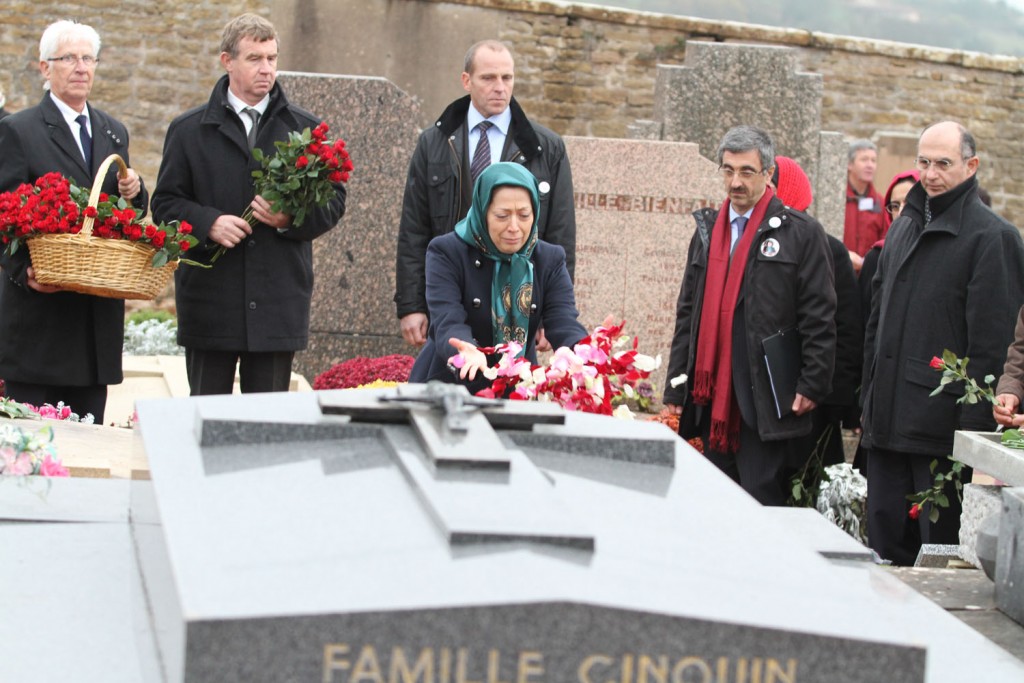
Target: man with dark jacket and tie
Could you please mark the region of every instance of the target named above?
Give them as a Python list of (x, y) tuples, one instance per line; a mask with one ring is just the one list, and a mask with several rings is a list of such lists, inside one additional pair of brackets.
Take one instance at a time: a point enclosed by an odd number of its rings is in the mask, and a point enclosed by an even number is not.
[[(794, 448), (812, 430), (812, 411), (830, 394), (836, 344), (836, 299), (832, 263), (823, 227), (806, 213), (787, 208), (768, 185), (775, 166), (775, 148), (767, 132), (749, 125), (729, 129), (719, 145), (717, 157), (727, 199), (718, 210), (706, 208), (696, 212), (697, 228), (690, 245), (677, 307), (677, 315), (667, 377), (689, 376), (685, 383), (665, 389), (664, 403), (681, 416), (679, 432), (684, 438), (703, 437), (705, 456), (763, 505), (783, 505), (788, 498)], [(796, 360), (788, 376), (772, 375), (765, 361), (764, 341), (784, 332)]]
[[(310, 206), (302, 225), (294, 226), (292, 216), (274, 209), (266, 198), (255, 194), (252, 171), (261, 168), (252, 151), (257, 146), (268, 158), (276, 153), (275, 143), (288, 140), (289, 133), (316, 128), (321, 119), (290, 102), (276, 79), (279, 45), (275, 26), (264, 18), (248, 12), (229, 21), (222, 30), (220, 62), (226, 73), (215, 85), (207, 103), (176, 117), (167, 131), (152, 207), (156, 220), (184, 219), (192, 225), (201, 247), (193, 258), (211, 258), (218, 248), (226, 250), (211, 268), (181, 268), (175, 273), (179, 344), (186, 349), (186, 367), (192, 395), (232, 394), (237, 365), (242, 393), (288, 391), (294, 354), (307, 346), (314, 275), (312, 241), (335, 227), (345, 210), (346, 189), (340, 182), (334, 184), (334, 195), (325, 206)], [(240, 216), (250, 207), (254, 226)]]
[[(5, 381), (5, 395), (16, 400), (37, 405), (62, 401), (80, 414), (92, 413), (98, 422), (103, 422), (108, 385), (121, 383), (124, 316), (124, 300), (82, 295), (37, 283), (27, 249), (23, 247), (14, 254), (0, 256), (0, 375)], [(9, 191), (51, 172), (59, 172), (81, 187), (91, 187), (96, 171), (106, 157), (116, 153), (129, 163), (127, 130), (120, 122), (87, 102), (97, 68), (101, 42), (96, 30), (87, 25), (64, 20), (48, 25), (39, 44), (39, 66), (47, 90), (39, 104), (0, 119), (0, 191)], [(115, 166), (100, 182), (105, 192), (128, 199), (142, 214), (147, 206), (147, 194), (139, 175), (130, 168), (125, 179), (118, 179)]]
[(509, 161), (524, 165), (538, 180), (540, 200), (538, 236), (543, 240), (563, 247), (570, 277), (574, 270), (575, 240), (575, 218), (571, 171), (563, 140), (555, 133), (529, 120), (513, 96), (514, 61), (508, 46), (494, 39), (475, 43), (466, 54), (461, 82), (468, 95), (450, 104), (433, 126), (423, 131), (410, 162), (397, 244), (395, 301), (403, 339), (417, 348), (426, 343), (428, 327), (425, 278), (426, 251), (431, 238), (453, 231), (455, 224), (467, 215), (476, 175), (492, 162)]

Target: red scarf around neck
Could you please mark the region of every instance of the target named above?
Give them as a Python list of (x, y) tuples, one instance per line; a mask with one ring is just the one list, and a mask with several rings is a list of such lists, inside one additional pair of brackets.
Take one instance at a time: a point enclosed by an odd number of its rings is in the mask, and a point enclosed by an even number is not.
[(739, 446), (740, 417), (732, 386), (732, 328), (735, 310), (744, 275), (746, 261), (757, 230), (764, 218), (770, 201), (774, 194), (771, 188), (767, 187), (763, 196), (756, 204), (730, 260), (731, 232), (729, 213), (731, 202), (727, 201), (721, 208), (712, 231), (702, 308), (692, 394), (696, 404), (705, 405), (710, 401), (712, 406), (711, 416), (710, 447), (719, 452), (735, 452)]

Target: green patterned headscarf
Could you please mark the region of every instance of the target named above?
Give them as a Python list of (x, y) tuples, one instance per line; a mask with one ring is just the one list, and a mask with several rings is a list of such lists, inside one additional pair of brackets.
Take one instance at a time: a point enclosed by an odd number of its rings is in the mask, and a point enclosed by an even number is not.
[[(502, 162), (489, 165), (478, 177), (473, 190), (472, 203), (466, 217), (455, 226), (455, 231), (464, 242), (480, 250), (483, 255), (495, 262), (491, 293), (491, 308), (494, 345), (514, 341), (526, 348), (533, 289), (534, 273), (531, 257), (538, 238), (539, 197), (536, 178), (524, 167), (515, 163)], [(503, 254), (491, 240), (487, 225), (487, 213), (494, 191), (501, 186), (523, 187), (530, 193), (534, 218), (529, 235), (521, 249), (513, 254)]]

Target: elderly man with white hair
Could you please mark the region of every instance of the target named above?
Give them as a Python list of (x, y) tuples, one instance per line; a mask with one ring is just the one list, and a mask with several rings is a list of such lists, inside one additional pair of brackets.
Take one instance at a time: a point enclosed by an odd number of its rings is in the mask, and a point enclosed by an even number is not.
[[(63, 401), (81, 414), (92, 413), (98, 422), (103, 420), (108, 385), (121, 383), (124, 301), (64, 291), (37, 283), (27, 249), (22, 249), (11, 255), (0, 255), (0, 377), (5, 380), (5, 395), (19, 401), (38, 405)], [(9, 191), (51, 172), (58, 172), (82, 187), (92, 187), (97, 169), (107, 156), (116, 153), (128, 163), (129, 134), (123, 124), (87, 102), (98, 66), (101, 43), (98, 33), (88, 25), (61, 19), (46, 28), (39, 44), (39, 67), (46, 91), (39, 104), (0, 119), (0, 191)], [(122, 196), (144, 213), (148, 197), (139, 175), (130, 168), (126, 178), (120, 180), (113, 169), (100, 182), (105, 193)]]

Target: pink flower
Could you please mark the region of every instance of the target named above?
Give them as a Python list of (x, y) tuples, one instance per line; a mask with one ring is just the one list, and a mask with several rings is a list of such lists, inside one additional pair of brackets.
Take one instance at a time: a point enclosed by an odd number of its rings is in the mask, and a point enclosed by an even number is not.
[(59, 461), (47, 454), (42, 460), (39, 473), (44, 476), (51, 477), (69, 477), (69, 471)]
[(30, 454), (26, 452), (16, 453), (12, 447), (5, 447), (0, 450), (0, 458), (4, 462), (3, 474), (13, 476), (22, 476), (29, 475), (33, 473), (34, 468)]

